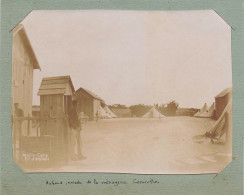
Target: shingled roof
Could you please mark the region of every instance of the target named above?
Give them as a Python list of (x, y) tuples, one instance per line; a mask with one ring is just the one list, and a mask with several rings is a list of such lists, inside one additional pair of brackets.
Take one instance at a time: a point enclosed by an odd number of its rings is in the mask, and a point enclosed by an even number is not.
[(33, 65), (34, 69), (38, 69), (41, 70), (41, 69), (40, 65), (33, 48), (30, 40), (29, 39), (28, 35), (23, 25), (22, 24), (18, 24), (13, 30), (13, 37), (17, 36), (18, 35), (23, 39), (23, 43), (29, 53), (34, 61)]
[(232, 87), (228, 88), (227, 88), (220, 93), (216, 96), (215, 97), (215, 98), (219, 98), (224, 96), (230, 93), (232, 93)]
[(79, 92), (81, 90), (85, 91), (86, 93), (95, 99), (97, 99), (103, 101), (101, 98), (102, 97), (100, 97), (89, 90), (84, 88), (80, 88), (76, 91), (76, 95), (78, 91)]
[(75, 91), (73, 84), (71, 80), (70, 76), (58, 76), (56, 77), (47, 77), (43, 78), (41, 85), (38, 92), (38, 95), (46, 95), (57, 94), (72, 95)]

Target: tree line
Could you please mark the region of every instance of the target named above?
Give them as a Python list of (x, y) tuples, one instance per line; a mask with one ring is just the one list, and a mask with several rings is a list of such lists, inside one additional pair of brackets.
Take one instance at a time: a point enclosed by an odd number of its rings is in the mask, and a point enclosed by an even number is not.
[[(179, 104), (175, 101), (171, 101), (166, 104), (160, 104), (162, 105), (156, 104), (154, 104), (155, 108), (161, 113), (166, 116), (175, 116), (176, 114), (177, 109), (179, 108)], [(138, 105), (133, 105), (129, 107), (131, 111), (133, 116), (135, 116), (139, 117), (146, 113), (152, 106), (143, 104), (136, 104)]]

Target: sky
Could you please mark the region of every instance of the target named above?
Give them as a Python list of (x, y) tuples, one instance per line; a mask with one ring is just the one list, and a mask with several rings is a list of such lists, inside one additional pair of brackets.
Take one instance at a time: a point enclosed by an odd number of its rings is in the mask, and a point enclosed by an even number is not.
[(142, 11), (98, 10), (55, 10), (41, 11), (37, 10), (30, 13), (22, 22), (26, 29), (28, 35), (41, 67), (41, 71), (35, 70), (34, 75), (33, 104), (39, 104), (40, 98), (37, 94), (42, 78), (52, 76), (70, 75), (76, 90), (82, 87), (88, 89), (102, 98), (108, 105), (117, 104), (124, 104), (128, 106), (136, 104), (164, 104), (174, 100), (179, 103), (179, 107), (190, 107), (201, 108), (205, 102), (210, 106), (216, 95), (226, 88), (232, 86), (231, 45), (231, 28), (219, 15), (212, 10), (192, 11)]

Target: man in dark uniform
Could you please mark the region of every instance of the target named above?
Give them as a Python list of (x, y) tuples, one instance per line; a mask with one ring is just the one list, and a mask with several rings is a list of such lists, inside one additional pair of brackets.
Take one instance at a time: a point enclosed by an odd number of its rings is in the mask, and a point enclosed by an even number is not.
[[(72, 102), (72, 106), (73, 106), (71, 111), (70, 111), (68, 115), (69, 117), (69, 125), (71, 132), (71, 145), (72, 159), (74, 160), (78, 159), (82, 159), (86, 158), (82, 155), (81, 146), (81, 133), (80, 135), (81, 129), (81, 124), (78, 116), (77, 109), (77, 101), (75, 100), (73, 101)], [(76, 155), (76, 151), (77, 149), (77, 153)]]
[(24, 115), (23, 111), (20, 107), (19, 109), (19, 105), (20, 104), (16, 103), (14, 105), (15, 108), (15, 112), (14, 110), (15, 114), (15, 117), (23, 117)]

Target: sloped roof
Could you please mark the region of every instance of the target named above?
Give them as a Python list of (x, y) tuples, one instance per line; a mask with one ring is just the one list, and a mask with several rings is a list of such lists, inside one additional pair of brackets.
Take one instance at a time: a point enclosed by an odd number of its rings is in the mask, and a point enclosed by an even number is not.
[(79, 88), (76, 92), (76, 93), (81, 90), (85, 91), (87, 94), (96, 99), (103, 101), (101, 98), (102, 97), (100, 97), (89, 90), (84, 88)]
[(25, 46), (29, 49), (30, 53), (30, 54), (32, 57), (34, 61), (33, 67), (35, 68), (33, 69), (37, 69), (41, 70), (41, 68), (38, 60), (32, 46), (27, 33), (23, 25), (22, 24), (18, 24), (13, 30), (13, 38), (17, 35), (21, 36), (24, 41)]
[(216, 96), (215, 97), (215, 98), (219, 98), (224, 96), (230, 93), (232, 93), (232, 87), (228, 88), (227, 88), (220, 93)]
[(56, 77), (47, 77), (43, 78), (41, 85), (38, 92), (38, 95), (44, 95), (57, 94), (72, 95), (70, 94), (66, 94), (69, 86), (73, 94), (75, 91), (75, 90), (72, 82), (70, 76), (58, 76)]

